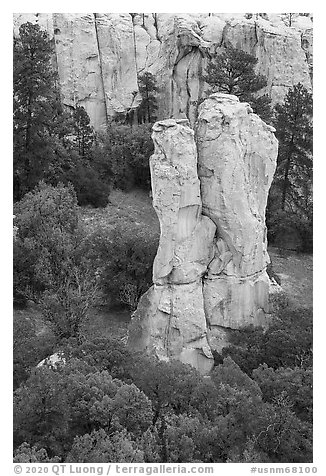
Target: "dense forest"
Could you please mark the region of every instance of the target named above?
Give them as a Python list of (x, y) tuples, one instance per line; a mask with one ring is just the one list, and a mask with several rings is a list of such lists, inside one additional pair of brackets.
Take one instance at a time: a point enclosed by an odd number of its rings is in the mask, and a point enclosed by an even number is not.
[[(13, 338), (14, 378), (14, 462), (198, 462), (211, 463), (234, 462), (312, 462), (312, 308), (299, 306), (283, 291), (272, 296), (271, 326), (267, 329), (249, 327), (232, 333), (230, 345), (214, 355), (215, 366), (209, 377), (203, 377), (193, 368), (178, 361), (164, 362), (129, 351), (122, 335), (93, 336), (89, 331), (90, 317), (105, 304), (110, 309), (132, 313), (142, 294), (152, 285), (152, 266), (158, 243), (157, 226), (148, 221), (137, 228), (127, 215), (120, 214), (112, 226), (88, 227), (84, 214), (105, 208), (109, 219), (114, 193), (142, 190), (147, 197), (150, 190), (149, 157), (153, 151), (151, 128), (157, 117), (155, 78), (148, 72), (138, 78), (142, 101), (138, 109), (117, 116), (103, 133), (95, 132), (85, 109), (78, 105), (70, 110), (61, 103), (57, 77), (52, 64), (53, 42), (38, 25), (28, 23), (21, 25), (19, 37), (14, 37), (13, 118), (14, 160), (13, 172), (14, 212), (14, 334)], [(222, 54), (212, 58), (203, 77), (207, 86), (206, 95), (214, 91), (230, 93), (251, 104), (254, 111), (275, 128), (279, 146), (276, 172), (270, 192), (266, 218), (269, 242), (281, 248), (294, 241), (297, 253), (312, 253), (312, 95), (299, 83), (290, 88), (283, 103), (272, 107), (270, 99), (258, 93), (266, 84), (266, 79), (255, 74), (256, 58), (229, 45)], [(57, 362), (38, 364), (52, 354), (56, 354)], [(278, 279), (271, 266), (270, 276)]]

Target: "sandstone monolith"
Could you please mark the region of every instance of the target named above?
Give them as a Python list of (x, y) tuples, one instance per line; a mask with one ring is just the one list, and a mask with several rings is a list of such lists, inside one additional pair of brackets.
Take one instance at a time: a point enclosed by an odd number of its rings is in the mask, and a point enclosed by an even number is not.
[(214, 222), (217, 228), (214, 246), (214, 258), (209, 264), (203, 283), (205, 311), (210, 331), (210, 342), (213, 347), (214, 335), (219, 335), (220, 327), (236, 329), (249, 325), (266, 325), (266, 316), (268, 309), (269, 279), (266, 270), (269, 259), (267, 251), (267, 232), (265, 222), (265, 215), (268, 193), (276, 167), (277, 141), (273, 133), (275, 129), (265, 123), (255, 114), (247, 103), (240, 103), (236, 96), (215, 93), (204, 101), (200, 108), (196, 129), (199, 177), (201, 184), (202, 212)]
[(171, 119), (155, 123), (152, 136), (156, 150), (150, 160), (153, 200), (153, 204), (160, 222), (160, 241), (153, 267), (153, 286), (143, 295), (133, 316), (129, 333), (128, 344), (131, 349), (144, 351), (165, 360), (176, 359), (194, 366), (203, 374), (208, 374), (213, 365), (212, 350), (220, 351), (228, 342), (229, 329), (238, 329), (248, 325), (263, 326), (267, 324), (269, 282), (266, 267), (269, 262), (266, 237), (265, 214), (268, 193), (276, 166), (277, 144), (273, 127), (267, 125), (255, 114), (247, 103), (240, 103), (236, 96), (222, 94), (213, 94), (201, 104), (195, 131), (196, 139), (188, 121)]
[(155, 147), (155, 151), (150, 160), (153, 201), (153, 205), (159, 218), (161, 234), (159, 246), (153, 267), (153, 286), (142, 298), (132, 320), (129, 339), (129, 344), (133, 349), (144, 350), (163, 359), (175, 358), (193, 365), (203, 373), (207, 373), (213, 365), (213, 359), (207, 339), (207, 327), (204, 309), (202, 279), (213, 256), (213, 240), (216, 228), (212, 220), (201, 214), (202, 208), (200, 193), (200, 184), (197, 173), (197, 154), (193, 131), (186, 120), (177, 120), (171, 119), (155, 123), (152, 135)]

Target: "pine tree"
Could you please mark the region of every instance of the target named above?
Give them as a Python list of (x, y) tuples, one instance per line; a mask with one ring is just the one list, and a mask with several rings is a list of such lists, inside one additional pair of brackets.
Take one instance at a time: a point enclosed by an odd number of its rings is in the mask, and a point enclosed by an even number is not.
[(139, 76), (139, 90), (142, 96), (142, 101), (138, 109), (138, 123), (140, 124), (148, 122), (149, 123), (155, 122), (156, 118), (157, 103), (156, 94), (159, 90), (156, 84), (156, 80), (152, 74), (146, 71), (143, 75)]
[(13, 49), (13, 87), (14, 101), (13, 105), (14, 121), (14, 186), (15, 198), (20, 198), (35, 186), (39, 180), (43, 178), (51, 163), (60, 163), (60, 157), (64, 152), (62, 144), (57, 141), (64, 133), (65, 116), (60, 101), (57, 85), (57, 77), (52, 65), (53, 46), (48, 34), (38, 26), (29, 22), (20, 26), (19, 37), (14, 38)]
[(94, 139), (94, 132), (92, 127), (90, 124), (90, 119), (85, 109), (81, 106), (77, 106), (75, 110), (73, 115), (74, 125), (74, 129), (76, 137), (75, 141), (77, 145), (79, 157), (88, 158)]
[(270, 122), (272, 115), (270, 104), (271, 100), (267, 95), (263, 95), (257, 98), (253, 95), (259, 91), (267, 85), (267, 81), (265, 77), (256, 74), (254, 68), (257, 63), (258, 59), (251, 55), (230, 45), (228, 45), (222, 53), (213, 58), (207, 67), (206, 73), (203, 77), (203, 80), (210, 85), (210, 89), (205, 93), (210, 94), (215, 92), (219, 92), (236, 95), (242, 101), (249, 102), (253, 108), (254, 112), (258, 114), (265, 121)]
[(283, 104), (278, 104), (275, 108), (276, 122), (275, 120), (276, 134), (279, 141), (279, 148), (276, 171), (270, 194), (267, 215), (271, 240), (286, 231), (295, 230), (301, 238), (303, 251), (312, 251), (312, 227), (313, 211), (312, 190), (313, 168), (312, 151), (313, 147), (312, 110), (312, 94), (299, 82), (288, 91)]
[(94, 136), (89, 117), (87, 113), (83, 107), (78, 106), (73, 114), (65, 110), (60, 98), (57, 74), (52, 65), (53, 55), (53, 44), (47, 33), (37, 25), (27, 23), (20, 26), (19, 37), (14, 38), (14, 199), (19, 200), (28, 192), (34, 189), (40, 181), (53, 185), (71, 182), (75, 188), (79, 204), (90, 204), (94, 206), (104, 206), (108, 203), (109, 185), (101, 180), (94, 164), (90, 161)]
[(280, 205), (282, 210), (299, 210), (308, 217), (310, 215), (309, 204), (311, 201), (312, 177), (312, 95), (300, 82), (289, 90), (286, 96), (283, 104), (279, 104), (275, 107), (276, 115), (276, 120), (275, 124), (277, 137), (279, 141), (279, 150), (276, 177), (277, 185), (280, 191), (281, 199)]

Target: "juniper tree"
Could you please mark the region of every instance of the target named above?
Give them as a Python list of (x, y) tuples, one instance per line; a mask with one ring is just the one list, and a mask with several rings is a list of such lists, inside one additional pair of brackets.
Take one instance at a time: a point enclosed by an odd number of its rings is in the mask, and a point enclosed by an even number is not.
[[(41, 181), (33, 191), (26, 194), (23, 199), (15, 204), (16, 223), (18, 227), (17, 246), (14, 250), (19, 246), (20, 254), (15, 253), (14, 258), (16, 274), (28, 274), (21, 284), (27, 284), (25, 288), (21, 287), (20, 291), (38, 303), (45, 319), (49, 324), (58, 339), (73, 337), (80, 338), (87, 315), (97, 296), (97, 277), (96, 272), (87, 258), (87, 249), (85, 237), (82, 226), (78, 218), (77, 197), (71, 185), (67, 187), (60, 183), (56, 188)], [(32, 257), (26, 264), (32, 266), (32, 270), (18, 267), (16, 261), (22, 256)]]

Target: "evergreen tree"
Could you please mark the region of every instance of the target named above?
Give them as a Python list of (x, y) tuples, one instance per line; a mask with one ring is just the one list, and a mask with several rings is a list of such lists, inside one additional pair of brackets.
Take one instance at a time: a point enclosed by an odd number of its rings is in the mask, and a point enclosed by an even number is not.
[(289, 90), (283, 104), (278, 104), (275, 108), (276, 122), (275, 120), (276, 134), (279, 141), (279, 148), (276, 171), (270, 192), (266, 217), (269, 230), (269, 237), (271, 241), (276, 240), (282, 242), (284, 236), (297, 235), (300, 242), (301, 251), (312, 251), (313, 215), (312, 183), (313, 173), (312, 149), (313, 145), (312, 134), (312, 94), (301, 84), (299, 83)]
[(94, 132), (92, 127), (90, 124), (90, 119), (85, 109), (81, 106), (77, 106), (74, 112), (73, 116), (74, 126), (74, 130), (76, 137), (75, 141), (78, 149), (78, 155), (84, 158), (89, 158), (90, 151), (94, 140)]
[(65, 156), (65, 152), (58, 140), (62, 136), (65, 117), (59, 99), (56, 75), (51, 64), (53, 47), (47, 33), (41, 30), (39, 26), (28, 22), (20, 26), (18, 38), (14, 38), (13, 51), (14, 66), (13, 71), (13, 84), (14, 102), (13, 106), (14, 120), (14, 186), (15, 198), (21, 198), (23, 194), (32, 189), (37, 183), (49, 171), (51, 162), (58, 164), (61, 157)]
[(148, 122), (150, 123), (155, 122), (156, 118), (157, 102), (156, 98), (156, 94), (159, 90), (156, 84), (154, 76), (149, 72), (145, 72), (143, 75), (139, 76), (139, 90), (142, 96), (142, 101), (139, 107), (138, 112), (138, 121), (140, 124)]
[(72, 115), (64, 109), (60, 99), (57, 74), (52, 67), (53, 45), (47, 33), (31, 23), (21, 25), (18, 38), (14, 38), (14, 198), (19, 201), (24, 195), (35, 187), (40, 179), (55, 186), (60, 182), (66, 183), (71, 182), (76, 189), (79, 205), (90, 204), (97, 207), (104, 206), (108, 203), (109, 183), (103, 183), (96, 169), (96, 164), (88, 162), (92, 152), (92, 147), (94, 136), (88, 115), (84, 108), (78, 106)]
[(311, 190), (312, 185), (312, 95), (300, 82), (289, 90), (286, 96), (283, 104), (279, 104), (275, 107), (276, 115), (276, 134), (279, 141), (279, 150), (276, 177), (277, 184), (281, 194), (281, 209), (299, 209), (308, 216), (310, 215)]
[[(24, 196), (22, 200), (15, 204), (16, 221), (18, 228), (16, 241), (20, 249), (20, 254), (14, 256), (15, 264), (22, 254), (32, 258), (26, 263), (33, 266), (32, 270), (14, 269), (17, 274), (28, 273), (26, 282), (30, 274), (32, 279), (26, 287), (20, 289), (20, 293), (28, 295), (39, 304), (45, 318), (58, 338), (80, 337), (82, 325), (97, 297), (97, 279), (95, 271), (86, 257), (87, 252), (82, 227), (78, 220), (77, 198), (71, 185), (65, 187), (62, 183), (55, 187), (40, 182), (39, 186)], [(30, 290), (30, 284), (39, 283), (36, 288)]]
[(230, 45), (228, 45), (222, 53), (213, 58), (211, 62), (207, 65), (206, 75), (203, 75), (203, 80), (210, 85), (210, 89), (206, 92), (209, 94), (217, 92), (236, 95), (242, 101), (249, 102), (253, 108), (254, 112), (258, 114), (264, 121), (271, 122), (272, 113), (269, 98), (266, 94), (256, 98), (254, 95), (268, 84), (265, 77), (256, 74), (254, 68), (257, 63), (258, 59), (251, 55)]

